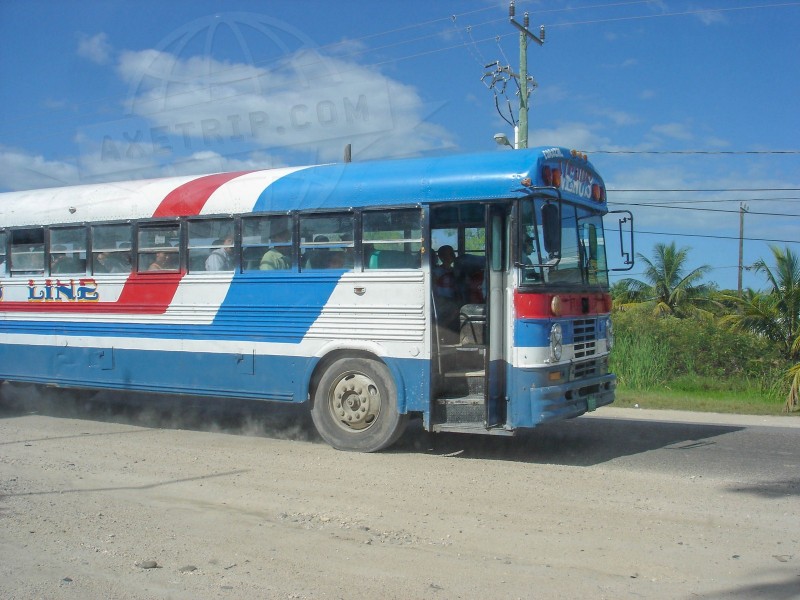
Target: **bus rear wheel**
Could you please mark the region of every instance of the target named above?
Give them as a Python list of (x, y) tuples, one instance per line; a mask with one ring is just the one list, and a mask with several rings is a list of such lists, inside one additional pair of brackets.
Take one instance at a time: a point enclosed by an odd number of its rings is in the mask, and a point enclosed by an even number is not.
[(323, 439), (336, 449), (349, 451), (374, 452), (385, 448), (393, 443), (403, 434), (409, 416), (398, 413), (396, 387), (388, 368), (379, 361), (363, 358), (341, 358), (330, 364), (323, 374), (315, 391), (311, 416), (316, 428)]

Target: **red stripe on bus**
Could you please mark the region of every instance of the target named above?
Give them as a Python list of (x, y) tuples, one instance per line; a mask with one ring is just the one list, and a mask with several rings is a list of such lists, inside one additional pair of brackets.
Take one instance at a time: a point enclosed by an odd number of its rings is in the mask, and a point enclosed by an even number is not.
[[(185, 272), (167, 273), (133, 273), (127, 278), (117, 302), (102, 302), (102, 289), (97, 289), (101, 299), (97, 301), (34, 301), (22, 302), (16, 301), (0, 303), (0, 310), (11, 312), (57, 313), (78, 313), (163, 314), (171, 303)], [(224, 184), (252, 170), (206, 176), (190, 181), (171, 191), (160, 203), (152, 217), (191, 216), (199, 214), (212, 194)], [(84, 276), (79, 279), (95, 281), (90, 277)], [(55, 282), (55, 278), (47, 277), (51, 281)]]
[(153, 217), (191, 216), (198, 215), (211, 195), (221, 186), (230, 180), (253, 171), (242, 171), (230, 173), (223, 173), (205, 176), (188, 182), (171, 191), (162, 201), (154, 213)]
[[(585, 294), (573, 293), (556, 294), (552, 293), (536, 293), (515, 291), (514, 296), (514, 305), (517, 318), (525, 318), (546, 319), (559, 317), (569, 317), (592, 316), (609, 313), (611, 306), (611, 295), (603, 293), (589, 293)], [(554, 315), (552, 311), (553, 298), (557, 296), (560, 300), (561, 309), (559, 315)]]
[[(102, 302), (103, 288), (96, 285), (96, 280), (90, 277), (69, 280), (47, 279), (52, 284), (49, 289), (43, 283), (33, 288), (31, 300), (25, 301), (8, 301), (0, 302), (0, 311), (6, 312), (120, 314), (163, 314), (173, 299), (184, 273), (175, 272), (171, 273), (132, 273), (127, 280), (117, 300), (112, 302)], [(77, 291), (82, 288), (88, 289), (90, 295), (98, 295), (97, 300), (73, 297), (82, 295)], [(62, 283), (67, 292), (61, 291), (57, 283)]]

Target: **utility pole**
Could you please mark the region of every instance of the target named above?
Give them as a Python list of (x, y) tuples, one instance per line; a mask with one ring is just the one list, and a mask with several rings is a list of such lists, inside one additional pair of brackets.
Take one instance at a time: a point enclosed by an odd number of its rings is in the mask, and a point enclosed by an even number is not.
[(544, 25), (540, 25), (540, 36), (538, 37), (529, 31), (529, 12), (524, 12), (523, 25), (515, 20), (515, 0), (510, 0), (509, 13), (510, 23), (520, 31), (520, 56), (519, 83), (520, 103), (518, 132), (515, 141), (515, 149), (528, 148), (528, 89), (527, 56), (528, 39), (532, 40), (540, 45), (544, 44), (545, 32)]
[(744, 214), (748, 211), (748, 207), (744, 203), (740, 203), (739, 238), (738, 276), (738, 295), (741, 299), (743, 292), (743, 271), (744, 267), (743, 262), (743, 251), (744, 229)]

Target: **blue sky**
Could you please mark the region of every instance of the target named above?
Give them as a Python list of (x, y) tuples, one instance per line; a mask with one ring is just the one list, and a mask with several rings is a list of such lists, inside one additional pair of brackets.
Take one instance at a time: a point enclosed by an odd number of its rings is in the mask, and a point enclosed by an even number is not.
[[(136, 1), (4, 0), (0, 5), (0, 191), (121, 179), (339, 161), (346, 143), (352, 143), (354, 160), (476, 151), (512, 151), (495, 145), (493, 133), (514, 133), (495, 108), (495, 95), (481, 79), (494, 61), (519, 69), (519, 35), (508, 22), (508, 2), (487, 0), (325, 1)], [(531, 97), (529, 145), (556, 145), (585, 150), (608, 184), (611, 207), (635, 212), (636, 250), (649, 256), (656, 242), (690, 246), (691, 266), (712, 265), (708, 279), (725, 288), (736, 288), (740, 202), (746, 204), (744, 265), (770, 256), (769, 242), (800, 252), (800, 1), (738, 0), (658, 0), (646, 1), (562, 0), (518, 0), (517, 17), (529, 11), (532, 30), (546, 24), (546, 43), (528, 48), (529, 71), (538, 84)], [(745, 272), (744, 286), (764, 287), (764, 277)], [(510, 82), (499, 105), (518, 103)]]

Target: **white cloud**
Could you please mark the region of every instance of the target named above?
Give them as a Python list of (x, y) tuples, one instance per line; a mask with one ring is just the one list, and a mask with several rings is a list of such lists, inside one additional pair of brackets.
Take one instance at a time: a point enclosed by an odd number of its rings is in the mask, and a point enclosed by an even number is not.
[(582, 150), (587, 150), (601, 148), (610, 149), (610, 140), (596, 133), (593, 126), (579, 122), (561, 123), (554, 128), (532, 129), (529, 134), (529, 146), (555, 145)]
[(41, 155), (32, 155), (20, 150), (0, 146), (0, 188), (13, 191), (18, 190), (71, 185), (80, 182), (76, 165), (65, 162), (48, 160)]
[(85, 34), (80, 34), (78, 42), (77, 54), (80, 56), (100, 65), (108, 64), (111, 58), (112, 48), (105, 33), (100, 33), (90, 37)]
[[(218, 60), (212, 55), (191, 54), (185, 41), (187, 32), (216, 31), (217, 19), (188, 24), (155, 49), (115, 52), (105, 33), (79, 36), (77, 54), (97, 64), (113, 64), (115, 74), (130, 88), (121, 114), (109, 116), (110, 121), (89, 123), (77, 132), (78, 155), (54, 162), (22, 151), (0, 148), (0, 186), (13, 189), (159, 176), (176, 172), (202, 172), (261, 167), (300, 161), (306, 164), (341, 160), (344, 146), (350, 143), (355, 160), (396, 156), (412, 156), (454, 146), (454, 135), (432, 119), (442, 104), (428, 104), (414, 86), (382, 74), (380, 67), (360, 65), (353, 57), (364, 52), (363, 42), (347, 40), (331, 48), (332, 57), (308, 49), (313, 45), (287, 25), (268, 20), (246, 22), (264, 31), (267, 51), (280, 50), (265, 60), (246, 50), (237, 61)], [(291, 43), (275, 43), (274, 31), (286, 33)]]
[(712, 10), (700, 10), (694, 15), (705, 25), (710, 25), (718, 23), (722, 23), (726, 22), (725, 16), (720, 12)]
[(146, 50), (138, 52), (125, 52), (120, 55), (118, 73), (131, 87), (129, 108), (134, 115), (144, 119), (162, 141), (161, 146), (179, 154), (210, 150), (222, 154), (243, 144), (258, 149), (288, 147), (312, 151), (323, 160), (339, 160), (345, 143), (354, 143), (354, 154), (361, 150), (363, 157), (416, 154), (452, 145), (454, 139), (444, 128), (427, 120), (436, 109), (425, 105), (415, 87), (384, 76), (375, 68), (305, 50), (293, 53), (267, 66), (224, 62), (205, 57), (181, 58), (166, 52)]
[(673, 122), (659, 125), (654, 125), (651, 129), (652, 132), (658, 135), (667, 137), (678, 140), (687, 141), (694, 139), (694, 134), (690, 127), (686, 124)]

